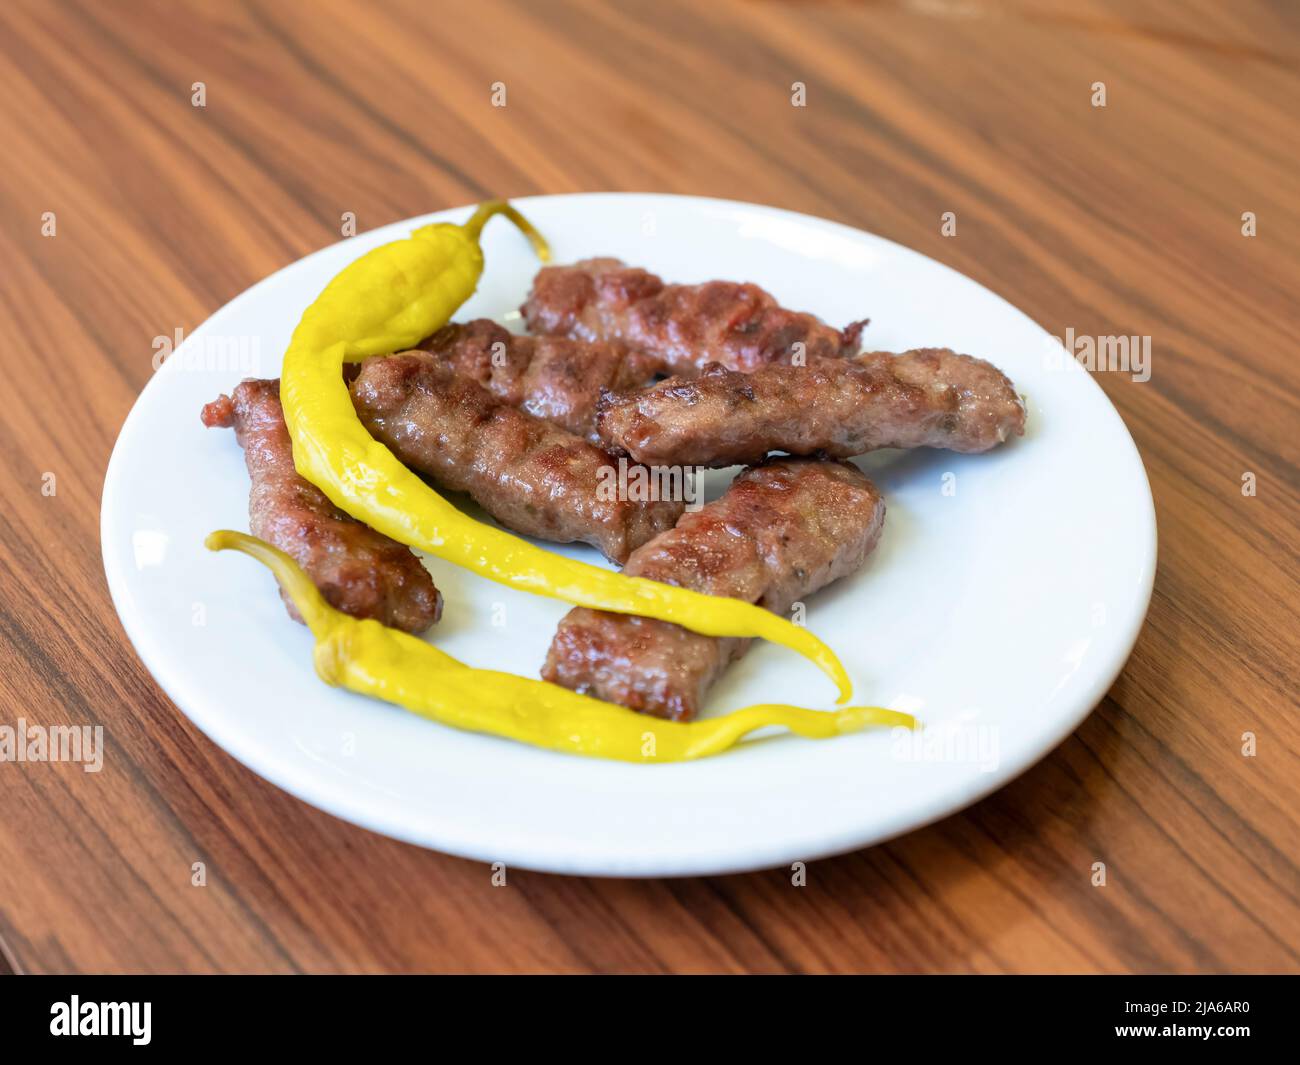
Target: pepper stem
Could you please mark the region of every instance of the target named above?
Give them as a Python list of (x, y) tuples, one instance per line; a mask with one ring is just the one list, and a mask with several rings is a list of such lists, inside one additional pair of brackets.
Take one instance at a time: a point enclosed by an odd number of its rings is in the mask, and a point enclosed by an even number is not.
[(205, 540), (205, 547), (214, 551), (233, 549), (250, 556), (269, 568), (316, 638), (321, 639), (331, 628), (337, 614), (302, 568), (286, 553), (270, 544), (253, 536), (231, 530), (218, 530), (209, 534)]
[(528, 239), (539, 259), (545, 263), (551, 260), (551, 251), (545, 238), (522, 214), (507, 201), (498, 199), (482, 202), (462, 227), (471, 238), (477, 243), (484, 225), (494, 215), (501, 214), (508, 218)]

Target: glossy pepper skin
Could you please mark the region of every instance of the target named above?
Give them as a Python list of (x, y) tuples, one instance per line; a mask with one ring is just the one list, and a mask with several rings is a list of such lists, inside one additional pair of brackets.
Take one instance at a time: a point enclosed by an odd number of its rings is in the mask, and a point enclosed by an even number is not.
[(303, 570), (284, 552), (247, 534), (226, 530), (211, 533), (205, 542), (211, 550), (234, 549), (255, 558), (271, 570), (315, 637), (314, 661), (317, 673), (327, 683), (390, 702), (434, 721), (460, 728), (507, 738), (561, 752), (644, 764), (693, 760), (720, 753), (757, 729), (778, 725), (807, 738), (831, 738), (872, 725), (916, 727), (911, 715), (874, 707), (850, 707), (835, 711), (819, 711), (778, 704), (756, 704), (713, 719), (682, 724), (648, 717), (544, 681), (468, 667), (425, 641), (370, 619), (358, 620), (331, 607)]
[(409, 349), (442, 326), (473, 293), (484, 268), (478, 233), (491, 215), (504, 213), (528, 235), (541, 259), (550, 258), (544, 239), (508, 203), (491, 201), (480, 206), (464, 226), (442, 223), (417, 228), (410, 238), (374, 248), (341, 271), (303, 315), (286, 351), (281, 379), (281, 396), (298, 472), (322, 490), (336, 506), (388, 536), (514, 588), (597, 609), (656, 618), (711, 636), (762, 638), (799, 652), (820, 667), (836, 685), (840, 705), (852, 695), (848, 674), (831, 649), (809, 631), (752, 604), (626, 576), (547, 552), (499, 529), (467, 517), (399, 462), (358, 420), (341, 372), (344, 363)]

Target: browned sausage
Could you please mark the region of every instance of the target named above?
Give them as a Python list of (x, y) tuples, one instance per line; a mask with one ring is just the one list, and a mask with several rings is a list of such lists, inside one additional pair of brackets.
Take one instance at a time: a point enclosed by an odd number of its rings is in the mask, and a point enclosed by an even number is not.
[[(443, 602), (427, 570), (410, 549), (348, 516), (294, 469), (291, 440), (283, 417), (277, 380), (247, 380), (203, 408), (202, 419), (207, 427), (233, 427), (251, 478), (249, 506), (251, 532), (294, 557), (333, 606), (357, 618), (372, 618), (412, 633), (422, 632), (439, 619)], [(284, 599), (291, 616), (302, 621), (289, 599)]]
[(1025, 409), (1011, 382), (990, 363), (945, 349), (919, 349), (901, 354), (871, 353), (849, 360), (820, 360), (804, 366), (768, 366), (746, 375), (714, 366), (696, 379), (671, 378), (640, 391), (603, 397), (596, 421), (603, 441), (643, 463), (723, 467), (757, 460), (772, 451), (849, 457), (880, 448), (938, 447), (961, 452), (983, 452), (1024, 431)]
[(660, 371), (659, 361), (617, 342), (589, 342), (559, 337), (518, 336), (487, 318), (447, 326), (424, 341), (419, 347), (444, 359), (456, 372), (466, 375), (489, 390), (497, 399), (558, 425), (572, 433), (598, 443), (593, 420), (602, 390), (622, 391), (648, 385)]
[[(786, 458), (749, 468), (736, 478), (722, 497), (697, 512), (685, 514), (675, 527), (634, 552), (623, 572), (707, 593), (740, 598), (783, 614), (800, 598), (859, 568), (878, 540), (886, 510), (880, 494), (857, 468), (847, 463)], [(688, 721), (697, 714), (707, 691), (728, 664), (747, 650), (748, 640), (710, 638), (662, 621), (577, 608), (564, 617), (551, 644), (543, 671), (545, 679), (655, 716)]]
[(849, 356), (857, 351), (864, 320), (837, 330), (812, 315), (780, 308), (774, 297), (756, 285), (713, 280), (700, 285), (666, 285), (659, 277), (615, 259), (597, 258), (565, 266), (544, 267), (537, 275), (522, 311), (531, 332), (592, 341), (621, 341), (661, 361), (665, 372), (693, 377), (709, 361), (746, 373), (767, 364)]
[(438, 357), (420, 350), (364, 360), (351, 389), (356, 412), (374, 437), (389, 447), (404, 464), (430, 477), (446, 489), (465, 492), (503, 525), (522, 533), (557, 542), (581, 541), (593, 545), (613, 561), (623, 562), (633, 550), (674, 524), (685, 507), (681, 499), (621, 499), (611, 476), (618, 462), (605, 451), (557, 426), (503, 403), (469, 377), (459, 374)]

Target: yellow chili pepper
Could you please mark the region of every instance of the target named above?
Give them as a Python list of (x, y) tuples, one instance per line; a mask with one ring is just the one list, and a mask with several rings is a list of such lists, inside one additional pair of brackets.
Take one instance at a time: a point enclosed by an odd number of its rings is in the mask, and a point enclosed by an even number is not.
[(391, 537), (514, 588), (592, 608), (659, 619), (711, 636), (762, 638), (799, 652), (817, 665), (836, 683), (840, 705), (852, 695), (848, 673), (830, 648), (809, 631), (752, 604), (623, 575), (542, 550), (509, 533), (470, 518), (440, 496), (371, 435), (357, 417), (341, 373), (343, 363), (410, 348), (443, 325), (474, 292), (484, 264), (477, 237), (486, 219), (502, 212), (527, 234), (541, 259), (550, 258), (545, 240), (508, 203), (491, 201), (480, 206), (465, 226), (442, 223), (419, 228), (412, 236), (371, 250), (341, 271), (303, 315), (285, 354), (280, 392), (297, 470), (347, 513)]
[(686, 723), (659, 720), (545, 682), (500, 672), (470, 668), (425, 641), (372, 620), (358, 620), (330, 606), (304, 571), (286, 553), (250, 535), (222, 529), (207, 536), (206, 545), (212, 550), (235, 549), (267, 565), (305, 620), (315, 639), (314, 664), (324, 682), (396, 704), (434, 721), (472, 731), (491, 734), (562, 752), (641, 763), (693, 760), (722, 752), (752, 731), (778, 725), (807, 738), (830, 738), (873, 725), (917, 727), (911, 715), (876, 707), (852, 707), (826, 712), (779, 704), (756, 704), (715, 719)]

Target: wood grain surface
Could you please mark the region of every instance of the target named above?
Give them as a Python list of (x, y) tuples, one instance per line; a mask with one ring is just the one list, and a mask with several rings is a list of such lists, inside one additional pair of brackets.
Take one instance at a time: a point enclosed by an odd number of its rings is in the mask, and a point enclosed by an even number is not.
[[(1297, 297), (1300, 275), (1300, 7), (1288, 1), (966, 0), (861, 3), (325, 2), (74, 2), (0, 7), (0, 307), (6, 400), (0, 426), (0, 723), (103, 724), (109, 745), (102, 774), (67, 765), (0, 762), (0, 939), (14, 971), (1083, 972), (1300, 971), (1300, 731), (1297, 727)], [(495, 889), (487, 867), (389, 841), (315, 811), (248, 772), (199, 734), (156, 688), (119, 628), (102, 575), (98, 520), (103, 471), (121, 423), (152, 372), (153, 338), (192, 329), (251, 283), (340, 237), (340, 215), (354, 211), (360, 230), (490, 196), (602, 189), (685, 192), (766, 203), (840, 220), (922, 250), (1003, 295), (1056, 334), (1152, 336), (1152, 379), (1096, 374), (1133, 434), (1148, 468), (1158, 511), (1161, 555), (1149, 619), (1124, 674), (1088, 721), (1035, 769), (968, 811), (888, 844), (809, 866), (807, 887), (793, 888), (789, 870), (682, 881), (590, 881), (514, 871)], [(207, 887), (191, 886), (193, 862), (206, 863)], [(791, 106), (793, 82), (806, 83), (806, 107)], [(507, 84), (507, 107), (490, 105), (496, 81)], [(959, 219), (955, 238), (940, 233), (946, 211)], [(1107, 863), (1106, 887), (1091, 883), (1096, 861)]]

